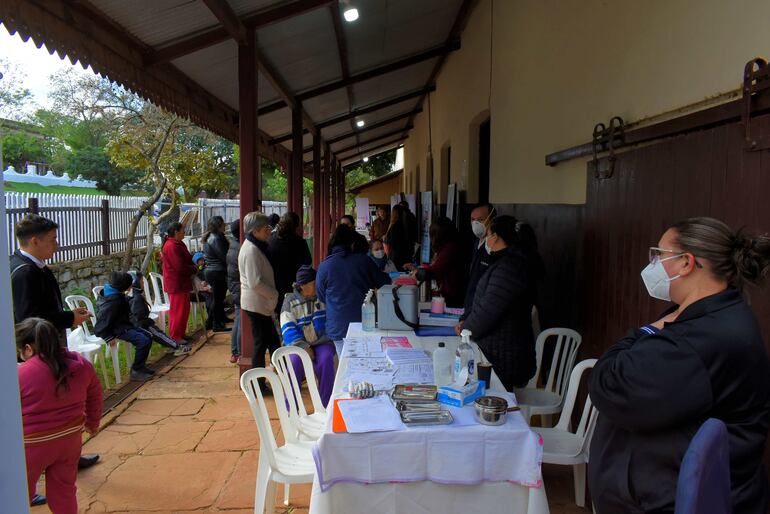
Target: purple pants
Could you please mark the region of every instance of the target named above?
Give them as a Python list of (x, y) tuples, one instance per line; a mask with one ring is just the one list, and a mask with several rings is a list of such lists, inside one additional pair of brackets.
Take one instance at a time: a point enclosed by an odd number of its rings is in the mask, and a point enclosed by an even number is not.
[[(336, 351), (333, 343), (329, 342), (316, 345), (312, 347), (315, 355), (313, 362), (313, 369), (318, 381), (318, 387), (322, 403), (326, 408), (332, 393), (335, 378), (334, 359)], [(304, 368), (301, 359), (295, 355), (291, 355), (290, 357), (298, 382), (301, 384), (305, 378)]]

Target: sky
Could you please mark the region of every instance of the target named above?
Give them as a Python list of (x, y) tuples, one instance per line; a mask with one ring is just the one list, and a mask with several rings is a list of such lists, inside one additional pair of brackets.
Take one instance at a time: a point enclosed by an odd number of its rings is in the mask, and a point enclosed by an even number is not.
[(34, 104), (27, 107), (25, 111), (31, 114), (37, 108), (47, 108), (51, 106), (48, 97), (50, 86), (49, 75), (63, 69), (72, 70), (73, 73), (92, 73), (89, 67), (88, 72), (79, 65), (73, 66), (68, 59), (61, 60), (56, 53), (50, 55), (44, 46), (39, 49), (35, 46), (31, 39), (24, 43), (18, 34), (11, 36), (4, 27), (0, 25), (0, 59), (5, 59), (18, 66), (24, 75), (23, 85), (32, 93)]

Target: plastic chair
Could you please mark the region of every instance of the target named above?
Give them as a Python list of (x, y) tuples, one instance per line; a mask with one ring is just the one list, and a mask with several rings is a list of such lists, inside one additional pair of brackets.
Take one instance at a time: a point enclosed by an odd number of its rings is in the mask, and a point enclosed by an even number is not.
[(109, 387), (109, 381), (105, 359), (100, 359), (100, 351), (104, 347), (100, 344), (96, 343), (90, 343), (85, 340), (85, 335), (82, 327), (78, 327), (73, 330), (67, 329), (67, 344), (68, 350), (83, 355), (95, 368), (97, 363), (101, 360), (101, 368), (105, 387)]
[[(65, 302), (71, 310), (81, 307), (85, 307), (91, 315), (90, 320), (83, 323), (80, 327), (83, 332), (85, 342), (89, 343), (98, 344), (104, 347), (105, 358), (109, 348), (109, 351), (112, 361), (116, 385), (122, 384), (119, 360), (119, 348), (122, 341), (118, 339), (113, 340), (109, 344), (102, 338), (92, 334), (88, 324), (90, 323), (92, 328), (96, 322), (95, 310), (93, 304), (90, 299), (82, 295), (70, 295), (65, 298)], [(123, 342), (125, 346), (126, 361), (129, 369), (133, 360), (129, 343)]]
[[(290, 401), (287, 402), (289, 418), (297, 428), (300, 439), (315, 441), (323, 434), (327, 417), (326, 412), (321, 400), (311, 358), (304, 349), (293, 346), (284, 346), (274, 351), (271, 361), (281, 381), (283, 388), (287, 395), (291, 392)], [(298, 382), (294, 368), (291, 361), (291, 354), (300, 357), (304, 370), (307, 384), (313, 406), (314, 413), (308, 414), (301, 396), (301, 388), (302, 384)], [(291, 401), (292, 396), (296, 401)]]
[(151, 312), (157, 314), (159, 321), (161, 330), (166, 331), (166, 313), (170, 311), (170, 301), (163, 287), (163, 282), (162, 275), (154, 272), (150, 272), (149, 276), (152, 286), (153, 295), (150, 295), (150, 290), (147, 279), (144, 280), (144, 291), (145, 297), (151, 305)]
[[(552, 426), (551, 415), (560, 413), (564, 402), (564, 396), (568, 377), (573, 367), (582, 338), (576, 331), (566, 328), (553, 328), (544, 330), (537, 338), (536, 349), (537, 371), (525, 388), (514, 390), (519, 404), (530, 416), (541, 415), (541, 425), (545, 427)], [(538, 382), (542, 369), (542, 362), (545, 343), (551, 336), (556, 338), (549, 374), (544, 388), (538, 388)]]
[(94, 298), (94, 301), (98, 301), (98, 299), (99, 295), (104, 288), (104, 286), (96, 286), (92, 288), (92, 294)]
[(276, 406), (284, 404), (286, 400), (279, 377), (273, 372), (264, 368), (255, 368), (245, 372), (240, 379), (240, 387), (246, 396), (258, 429), (260, 440), (259, 457), (255, 491), (254, 510), (255, 514), (272, 513), (275, 507), (275, 483), (283, 483), (287, 488), (289, 484), (312, 483), (315, 471), (315, 464), (312, 455), (313, 442), (297, 440), (296, 431), (284, 408), (277, 409), (281, 430), (285, 439), (285, 444), (279, 447), (276, 442), (272, 429), (266, 403), (258, 384), (258, 379), (265, 379), (271, 387)]
[(562, 415), (556, 427), (550, 428), (532, 427), (532, 430), (540, 434), (543, 440), (543, 463), (566, 465), (572, 465), (575, 490), (576, 504), (582, 508), (585, 504), (586, 465), (588, 461), (590, 441), (595, 425), (598, 412), (593, 406), (589, 396), (587, 394), (582, 414), (577, 429), (574, 433), (569, 430), (569, 423), (575, 403), (578, 390), (583, 373), (595, 365), (598, 359), (587, 359), (577, 364), (571, 373)]
[(723, 422), (712, 417), (703, 423), (691, 441), (681, 464), (677, 486), (675, 514), (695, 514), (705, 512), (712, 514), (728, 514), (732, 512), (728, 432)]

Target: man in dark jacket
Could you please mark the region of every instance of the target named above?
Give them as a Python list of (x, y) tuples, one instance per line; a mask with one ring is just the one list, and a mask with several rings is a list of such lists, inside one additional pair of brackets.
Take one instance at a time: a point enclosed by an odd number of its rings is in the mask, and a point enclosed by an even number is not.
[[(46, 266), (45, 261), (52, 258), (58, 248), (57, 233), (58, 226), (54, 221), (35, 214), (27, 214), (15, 225), (15, 234), (20, 248), (10, 258), (10, 270), (15, 324), (31, 317), (43, 318), (52, 323), (59, 330), (62, 344), (66, 347), (66, 329), (77, 327), (92, 317), (86, 308), (78, 308), (71, 311), (64, 311), (60, 287), (52, 271)], [(92, 466), (100, 459), (97, 454), (81, 455), (78, 465), (80, 469)], [(34, 505), (45, 503), (45, 498), (37, 494)]]
[(150, 316), (151, 312), (150, 306), (144, 295), (144, 278), (142, 273), (138, 271), (129, 272), (133, 279), (129, 300), (130, 308), (130, 320), (134, 327), (147, 331), (150, 335), (153, 341), (174, 351), (175, 355), (182, 355), (191, 351), (190, 344), (179, 344), (159, 328)]
[(536, 371), (535, 344), (531, 321), (531, 314), (536, 292), (528, 258), (516, 245), (516, 220), (510, 216), (499, 216), (491, 224), (486, 244), (490, 251), (490, 266), (480, 279), (472, 305), (463, 324), (463, 328), (472, 331), (472, 339), (477, 343), (488, 359), (507, 390), (526, 385)]
[(118, 339), (129, 342), (135, 346), (135, 356), (131, 371), (131, 380), (146, 381), (152, 377), (154, 371), (146, 367), (146, 361), (149, 355), (152, 339), (146, 330), (134, 327), (131, 321), (131, 309), (125, 293), (132, 287), (133, 278), (129, 273), (121, 272), (112, 272), (110, 279), (110, 283), (105, 285), (97, 300), (97, 320), (94, 330), (95, 334), (109, 342), (113, 339)]
[(293, 292), (293, 285), (299, 266), (312, 264), (312, 257), (306, 242), (297, 232), (299, 218), (296, 213), (288, 212), (281, 217), (276, 231), (272, 233), (268, 241), (268, 257), (273, 268), (275, 276), (276, 288), (279, 293), (279, 300), (276, 307), (276, 314), (280, 314), (284, 295)]
[(238, 256), (240, 249), (240, 220), (235, 219), (230, 225), (231, 234), (229, 240), (230, 245), (226, 256), (227, 266), (227, 276), (228, 288), (233, 298), (234, 310), (234, 323), (232, 328), (231, 341), (231, 352), (230, 363), (237, 363), (240, 355), (240, 339), (241, 335), (240, 326), (241, 326), (240, 319), (241, 315), (240, 308), (240, 273), (238, 265)]
[[(461, 316), (460, 320), (463, 321), (466, 317), (472, 306), (476, 289), (480, 279), (489, 266), (489, 255), (485, 248), (484, 243), (488, 234), (488, 229), (495, 216), (495, 209), (490, 203), (478, 205), (471, 213), (471, 228), (475, 238), (472, 253), (472, 257), (468, 283), (464, 304), (465, 313)], [(458, 326), (458, 334), (462, 326)]]

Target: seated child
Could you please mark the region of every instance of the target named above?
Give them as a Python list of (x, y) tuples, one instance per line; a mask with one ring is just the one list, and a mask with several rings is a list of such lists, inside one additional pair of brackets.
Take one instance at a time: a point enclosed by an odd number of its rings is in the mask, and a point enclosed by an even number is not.
[(133, 279), (131, 294), (129, 298), (130, 310), (130, 319), (134, 327), (146, 330), (151, 336), (153, 341), (174, 351), (175, 355), (181, 355), (190, 352), (191, 348), (189, 344), (179, 344), (160, 329), (150, 317), (150, 306), (144, 296), (144, 279), (141, 271), (130, 271), (129, 273)]
[(210, 285), (205, 281), (205, 256), (203, 252), (196, 252), (193, 256), (193, 262), (199, 270), (193, 277), (193, 290), (190, 294), (190, 302), (204, 303), (206, 310), (206, 329), (210, 331), (213, 327), (213, 296)]
[(394, 263), (386, 255), (382, 241), (378, 239), (373, 239), (370, 243), (369, 255), (376, 265), (379, 270), (385, 273), (389, 273), (398, 271)]
[(102, 410), (102, 388), (91, 363), (80, 355), (60, 346), (58, 330), (48, 321), (38, 318), (29, 318), (16, 325), (16, 343), (19, 356), (24, 362), (17, 367), (19, 383), (25, 448), (28, 489), (30, 500), (36, 498), (40, 504), (42, 497), (35, 494), (36, 485), (42, 473), (46, 474), (46, 496), (51, 511), (60, 514), (77, 514), (76, 480), (81, 449), (83, 429), (92, 434), (98, 432)]
[(131, 380), (146, 381), (152, 377), (154, 371), (146, 367), (146, 361), (149, 355), (152, 339), (148, 331), (135, 327), (131, 322), (130, 315), (131, 311), (126, 292), (131, 288), (133, 280), (132, 276), (125, 272), (113, 272), (110, 277), (110, 283), (105, 285), (97, 300), (97, 319), (94, 329), (94, 334), (108, 342), (114, 339), (119, 339), (127, 341), (135, 346), (135, 354), (131, 372)]
[[(305, 349), (313, 362), (313, 368), (318, 381), (319, 392), (324, 407), (328, 404), (333, 388), (335, 375), (334, 360), (336, 353), (335, 347), (325, 331), (325, 305), (316, 298), (315, 282), (316, 272), (310, 265), (302, 265), (297, 272), (293, 291), (285, 295), (280, 315), (281, 334), (285, 346), (293, 345)], [(297, 379), (300, 383), (305, 379), (304, 369), (300, 359), (292, 354), (291, 358)]]

